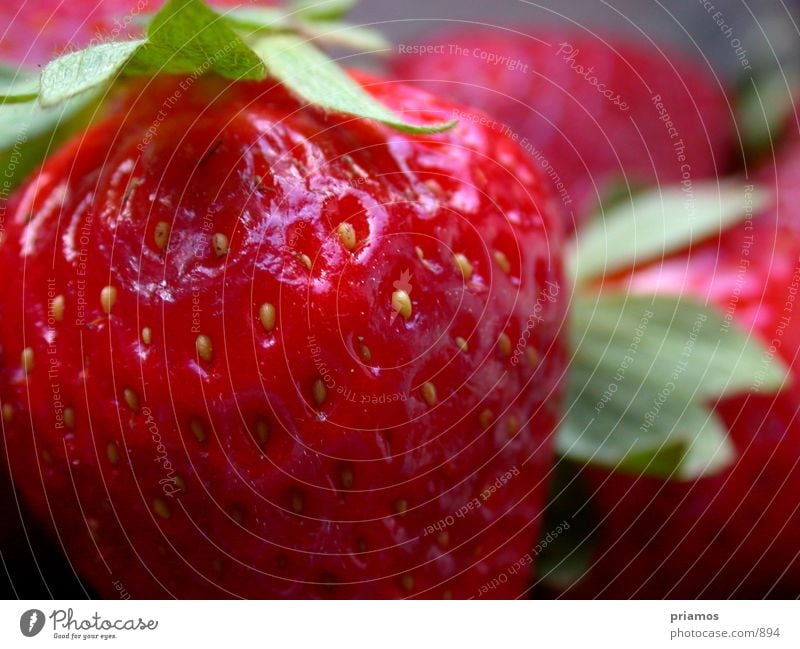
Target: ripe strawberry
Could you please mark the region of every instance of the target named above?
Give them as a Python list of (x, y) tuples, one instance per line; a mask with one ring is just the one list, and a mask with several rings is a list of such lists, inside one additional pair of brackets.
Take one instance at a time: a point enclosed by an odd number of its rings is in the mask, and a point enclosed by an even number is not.
[(661, 49), (652, 44), (614, 37), (604, 39), (581, 32), (535, 28), (495, 31), (470, 28), (448, 32), (424, 44), (436, 49), (402, 51), (393, 61), (393, 70), (399, 78), (411, 80), (436, 93), (482, 109), (497, 119), (496, 131), (509, 129), (550, 179), (567, 215), (580, 221), (608, 194), (628, 185), (665, 184), (720, 175), (729, 164), (734, 132), (730, 108), (720, 81), (697, 61)]
[[(523, 569), (492, 590), (481, 588), (532, 548), (539, 526), (565, 360), (559, 328), (566, 308), (561, 283), (561, 227), (550, 212), (544, 182), (515, 143), (467, 119), (445, 134), (408, 137), (376, 123), (305, 107), (278, 84), (162, 77), (133, 85), (123, 106), (58, 152), (12, 199), (0, 266), (4, 279), (1, 396), (14, 479), (40, 518), (52, 524), (77, 569), (101, 595), (145, 597), (420, 597), (522, 596), (530, 579)], [(379, 100), (422, 121), (450, 117), (456, 107), (403, 85), (360, 77)]]
[(717, 305), (734, 322), (761, 339), (792, 368), (793, 384), (775, 396), (751, 395), (725, 399), (715, 407), (729, 429), (739, 457), (733, 467), (719, 474), (691, 482), (676, 482), (587, 471), (601, 525), (596, 560), (587, 577), (571, 593), (582, 596), (620, 598), (800, 597), (800, 557), (796, 540), (800, 537), (800, 508), (797, 497), (800, 487), (800, 440), (798, 355), (800, 336), (797, 295), (800, 284), (800, 214), (796, 195), (800, 189), (800, 147), (792, 146), (775, 167), (762, 175), (763, 183), (777, 187), (777, 202), (763, 213), (690, 250), (638, 271), (622, 281), (634, 292), (669, 292), (695, 296)]

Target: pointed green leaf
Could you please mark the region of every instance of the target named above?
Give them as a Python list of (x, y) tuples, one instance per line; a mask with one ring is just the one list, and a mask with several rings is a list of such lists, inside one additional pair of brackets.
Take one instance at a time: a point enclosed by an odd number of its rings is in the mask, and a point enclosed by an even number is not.
[(773, 393), (785, 387), (789, 371), (781, 360), (770, 353), (760, 341), (725, 320), (717, 311), (690, 299), (666, 295), (628, 295), (616, 293), (602, 293), (594, 296), (580, 295), (573, 301), (571, 338), (574, 352), (568, 386), (568, 415), (558, 437), (558, 449), (569, 458), (634, 472), (682, 478), (696, 477), (719, 470), (731, 461), (732, 453), (723, 425), (708, 407), (721, 397), (748, 392)]
[(310, 43), (299, 37), (287, 34), (271, 36), (260, 41), (254, 47), (264, 60), (271, 74), (298, 96), (308, 102), (330, 110), (382, 122), (400, 131), (411, 133), (430, 133), (444, 131), (455, 125), (455, 121), (422, 126), (408, 122), (375, 99), (329, 58)]
[(584, 281), (662, 257), (716, 233), (758, 211), (766, 205), (769, 196), (762, 189), (737, 183), (712, 181), (704, 183), (694, 183), (688, 190), (681, 186), (659, 188), (633, 195), (630, 200), (617, 205), (594, 218), (580, 231), (568, 262), (573, 276), (579, 281)]
[(357, 3), (357, 0), (294, 0), (290, 6), (291, 11), (296, 17), (308, 20), (335, 20), (340, 18), (350, 12)]
[(37, 97), (39, 92), (39, 74), (8, 66), (0, 65), (0, 104), (5, 104), (27, 102), (31, 101)]
[(259, 80), (266, 76), (266, 69), (262, 61), (255, 53), (233, 30), (226, 19), (215, 12), (200, 0), (168, 0), (149, 25), (146, 42), (139, 48), (126, 66), (125, 71), (132, 74), (153, 74), (158, 73), (189, 74), (213, 71), (229, 79)]
[(42, 106), (52, 106), (100, 85), (108, 83), (114, 79), (127, 61), (141, 45), (143, 41), (136, 40), (124, 42), (105, 43), (67, 54), (54, 60), (44, 68), (41, 78), (41, 87), (39, 99)]
[(313, 40), (327, 45), (338, 46), (357, 51), (370, 52), (380, 52), (387, 51), (391, 48), (391, 44), (381, 33), (376, 30), (336, 21), (304, 22), (298, 26), (299, 31), (304, 35)]

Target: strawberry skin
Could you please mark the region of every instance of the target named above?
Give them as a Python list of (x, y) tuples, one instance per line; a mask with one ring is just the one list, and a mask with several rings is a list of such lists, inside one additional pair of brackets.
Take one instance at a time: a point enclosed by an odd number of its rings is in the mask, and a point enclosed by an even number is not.
[(498, 129), (509, 128), (550, 180), (569, 220), (579, 222), (608, 194), (626, 186), (665, 184), (720, 175), (730, 163), (734, 131), (731, 110), (719, 80), (698, 62), (627, 37), (613, 36), (602, 38), (577, 31), (549, 30), (533, 26), (506, 30), (485, 30), (472, 28), (450, 31), (424, 44), (440, 48), (423, 56), (400, 51), (393, 61), (393, 71), (399, 79), (412, 81), (438, 94), (481, 109), (499, 121)]
[(800, 325), (796, 299), (800, 278), (800, 219), (797, 196), (800, 186), (800, 147), (792, 146), (773, 169), (761, 174), (762, 184), (777, 188), (777, 202), (765, 212), (688, 251), (637, 272), (623, 281), (634, 292), (666, 291), (708, 299), (752, 335), (757, 336), (791, 367), (792, 384), (775, 396), (753, 395), (725, 399), (715, 408), (728, 428), (739, 457), (733, 467), (717, 475), (691, 482), (671, 482), (609, 474), (595, 469), (587, 471), (601, 525), (596, 564), (572, 593), (583, 597), (640, 598), (800, 597), (800, 561), (797, 541), (800, 536), (800, 442), (798, 352), (800, 348)]
[[(567, 297), (560, 287), (562, 231), (543, 181), (515, 143), (467, 120), (445, 134), (408, 137), (378, 124), (304, 107), (278, 85), (164, 78), (131, 88), (127, 103), (54, 155), (12, 200), (0, 264), (4, 279), (0, 399), (9, 410), (5, 428), (14, 480), (40, 519), (50, 523), (79, 573), (102, 595), (117, 597), (119, 583), (134, 597), (516, 597), (524, 594), (532, 576), (522, 570), (491, 591), (481, 588), (528, 552), (539, 532), (565, 362), (561, 328)], [(455, 107), (404, 85), (361, 78), (379, 100), (422, 121), (452, 117)]]

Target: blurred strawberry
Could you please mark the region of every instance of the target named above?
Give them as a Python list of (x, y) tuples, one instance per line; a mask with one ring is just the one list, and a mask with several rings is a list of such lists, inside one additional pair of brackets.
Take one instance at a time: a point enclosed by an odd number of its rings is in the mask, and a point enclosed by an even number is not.
[(398, 77), (486, 111), (497, 120), (491, 127), (497, 131), (510, 131), (548, 176), (570, 220), (582, 220), (608, 195), (647, 184), (668, 184), (721, 175), (731, 163), (735, 130), (723, 83), (700, 61), (629, 37), (613, 36), (604, 38), (584, 32), (517, 26), (514, 31), (469, 28), (447, 32), (423, 43), (420, 47), (402, 46), (392, 65)]
[(589, 469), (584, 472), (592, 487), (600, 528), (594, 563), (587, 577), (567, 593), (583, 597), (628, 598), (751, 598), (800, 596), (800, 499), (800, 422), (798, 408), (800, 401), (800, 318), (798, 296), (800, 280), (800, 146), (792, 145), (773, 167), (761, 173), (760, 182), (777, 190), (777, 200), (770, 209), (710, 240), (619, 280), (634, 293), (666, 292), (697, 297), (715, 304), (732, 322), (762, 339), (772, 353), (792, 366), (792, 385), (775, 396), (753, 394), (722, 400), (715, 408), (729, 430), (739, 457), (733, 466), (719, 474), (689, 482), (666, 481)]

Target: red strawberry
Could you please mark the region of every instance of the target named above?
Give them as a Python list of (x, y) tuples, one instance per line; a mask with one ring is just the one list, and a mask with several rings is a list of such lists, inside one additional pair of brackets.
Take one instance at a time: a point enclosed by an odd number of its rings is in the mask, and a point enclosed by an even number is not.
[(734, 466), (720, 474), (691, 482), (669, 482), (589, 471), (601, 527), (595, 562), (587, 578), (572, 591), (583, 596), (621, 598), (709, 598), (787, 596), (800, 597), (800, 556), (796, 539), (800, 538), (800, 422), (798, 408), (800, 397), (798, 354), (800, 350), (800, 218), (797, 195), (800, 190), (800, 147), (794, 146), (762, 180), (767, 185), (777, 185), (777, 202), (768, 211), (692, 249), (636, 273), (624, 282), (635, 292), (666, 292), (686, 294), (709, 300), (741, 327), (760, 338), (792, 367), (793, 384), (776, 396), (752, 395), (726, 399), (715, 407), (729, 429), (739, 457)]
[[(0, 398), (10, 413), (5, 427), (14, 479), (40, 518), (52, 523), (76, 568), (101, 595), (116, 596), (118, 587), (135, 597), (420, 597), (521, 596), (530, 581), (525, 569), (499, 583), (498, 575), (526, 554), (537, 538), (565, 361), (559, 328), (566, 308), (561, 285), (561, 227), (549, 210), (544, 182), (514, 142), (466, 119), (446, 134), (411, 137), (375, 123), (304, 106), (273, 82), (232, 84), (215, 78), (161, 78), (133, 87), (128, 104), (63, 148), (13, 197), (0, 261), (3, 365)], [(384, 103), (421, 121), (450, 117), (456, 107), (396, 83), (369, 81), (369, 91)]]
[(406, 46), (394, 60), (393, 68), (399, 78), (413, 80), (436, 93), (482, 109), (498, 120), (493, 127), (499, 131), (509, 129), (550, 179), (568, 215), (580, 221), (607, 194), (622, 185), (663, 184), (716, 176), (728, 167), (733, 141), (733, 121), (722, 83), (701, 63), (646, 43), (616, 36), (605, 39), (582, 32), (536, 28), (492, 31), (470, 28), (446, 33), (424, 44), (436, 49), (413, 50)]
[[(0, 4), (0, 23), (3, 31), (0, 40), (0, 59), (17, 62), (32, 67), (48, 63), (53, 56), (94, 42), (99, 43), (116, 40), (141, 32), (140, 24), (147, 14), (153, 13), (163, 4), (164, 0), (26, 0), (22, 3), (7, 2)], [(213, 5), (223, 7), (245, 4), (238, 0), (214, 0)], [(257, 4), (264, 5), (274, 4), (269, 0), (257, 0)]]

